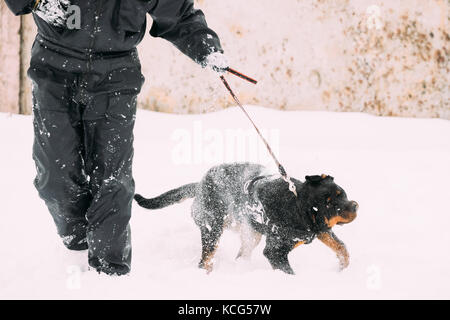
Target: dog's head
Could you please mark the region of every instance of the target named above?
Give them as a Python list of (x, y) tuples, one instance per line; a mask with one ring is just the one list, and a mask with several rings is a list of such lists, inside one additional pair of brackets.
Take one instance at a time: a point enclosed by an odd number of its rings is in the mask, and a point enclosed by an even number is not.
[(317, 175), (313, 176), (305, 176), (306, 181), (304, 185), (304, 195), (306, 198), (307, 209), (311, 214), (314, 221), (321, 224), (327, 228), (331, 228), (337, 224), (340, 225), (352, 222), (357, 217), (358, 203), (355, 201), (348, 200), (345, 192), (341, 187), (334, 183), (334, 178), (327, 175)]

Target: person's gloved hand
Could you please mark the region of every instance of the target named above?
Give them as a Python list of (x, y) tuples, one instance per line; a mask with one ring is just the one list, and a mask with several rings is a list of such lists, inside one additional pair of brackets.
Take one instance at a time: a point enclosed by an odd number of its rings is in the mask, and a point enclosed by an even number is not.
[(223, 53), (217, 52), (213, 52), (206, 57), (205, 62), (205, 66), (210, 68), (219, 73), (223, 73), (226, 72), (229, 67), (228, 59), (226, 57)]
[(69, 0), (36, 0), (36, 2), (34, 10), (37, 15), (48, 23), (54, 26), (61, 27), (65, 27), (69, 14), (68, 9), (71, 4)]

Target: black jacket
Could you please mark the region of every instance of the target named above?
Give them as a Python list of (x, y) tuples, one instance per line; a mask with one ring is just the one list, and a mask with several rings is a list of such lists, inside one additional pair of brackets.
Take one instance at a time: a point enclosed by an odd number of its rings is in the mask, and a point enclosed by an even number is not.
[[(132, 50), (141, 42), (146, 30), (146, 14), (149, 13), (153, 19), (153, 24), (150, 31), (151, 36), (164, 38), (172, 43), (182, 52), (198, 63), (203, 63), (209, 53), (218, 51), (223, 52), (217, 34), (207, 26), (203, 12), (194, 8), (193, 0), (71, 0), (72, 4), (81, 7), (81, 30), (71, 30), (50, 25), (33, 13), (38, 29), (38, 39), (51, 49), (70, 56), (87, 59), (92, 54), (112, 54)], [(34, 0), (5, 0), (8, 6), (14, 14), (19, 15), (31, 13)]]

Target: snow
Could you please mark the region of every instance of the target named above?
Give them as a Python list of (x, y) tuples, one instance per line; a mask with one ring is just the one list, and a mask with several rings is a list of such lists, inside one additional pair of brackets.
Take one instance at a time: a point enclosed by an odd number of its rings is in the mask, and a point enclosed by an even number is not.
[[(255, 249), (251, 260), (234, 260), (239, 248), (239, 236), (231, 231), (224, 234), (215, 258), (215, 270), (208, 275), (197, 267), (200, 256), (200, 233), (190, 216), (191, 200), (157, 211), (149, 211), (134, 205), (132, 221), (133, 257), (132, 274), (122, 277), (108, 277), (87, 269), (86, 252), (71, 252), (65, 249), (43, 202), (38, 197), (32, 183), (35, 171), (31, 155), (33, 129), (30, 116), (0, 114), (1, 175), (0, 186), (2, 208), (0, 230), (0, 255), (2, 259), (0, 270), (0, 298), (107, 299), (111, 298), (180, 299), (308, 299), (320, 298), (341, 299), (450, 298), (450, 242), (448, 201), (450, 197), (450, 124), (447, 120), (379, 117), (356, 113), (308, 112), (284, 112), (256, 107), (247, 108), (265, 133), (272, 133), (270, 141), (289, 175), (303, 180), (304, 175), (326, 173), (335, 177), (335, 181), (345, 189), (350, 199), (358, 201), (360, 206), (358, 218), (350, 224), (334, 228), (337, 235), (345, 242), (350, 253), (350, 266), (342, 272), (338, 272), (338, 260), (330, 250), (316, 239), (311, 245), (297, 247), (289, 256), (296, 275), (291, 276), (272, 270), (262, 254), (264, 241)], [(185, 183), (198, 181), (208, 168), (221, 160), (234, 147), (227, 137), (233, 133), (246, 134), (252, 128), (239, 109), (232, 108), (223, 111), (201, 115), (172, 115), (139, 110), (136, 121), (134, 173), (137, 191), (145, 196), (154, 196)], [(274, 168), (264, 149), (247, 144), (248, 157)]]
[(67, 8), (71, 5), (69, 1), (65, 0), (49, 0), (45, 1), (42, 1), (36, 10), (36, 14), (41, 18), (51, 24), (55, 26), (59, 26), (60, 27), (65, 26), (67, 20), (68, 14)]

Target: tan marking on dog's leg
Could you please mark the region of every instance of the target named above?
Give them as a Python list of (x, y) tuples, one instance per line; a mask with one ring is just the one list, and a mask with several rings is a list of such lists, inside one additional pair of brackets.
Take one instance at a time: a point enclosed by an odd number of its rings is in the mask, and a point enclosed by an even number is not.
[(217, 246), (216, 246), (213, 251), (207, 254), (202, 260), (200, 264), (200, 267), (206, 270), (208, 274), (213, 271), (213, 265), (212, 261), (217, 250)]
[(217, 250), (223, 231), (223, 229), (222, 228), (220, 235), (215, 238), (209, 238), (209, 241), (214, 241), (214, 244), (210, 244), (206, 240), (206, 244), (202, 238), (202, 256), (201, 260), (199, 264), (199, 267), (204, 269), (206, 270), (208, 274), (213, 271), (213, 265), (212, 261)]
[(344, 243), (340, 240), (337, 237), (332, 231), (327, 231), (329, 232), (323, 232), (317, 235), (318, 239), (321, 241), (335, 252), (339, 260), (340, 264), (340, 269), (342, 270), (349, 266), (349, 254), (346, 248)]

